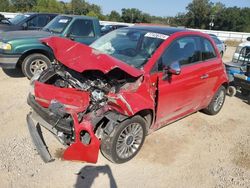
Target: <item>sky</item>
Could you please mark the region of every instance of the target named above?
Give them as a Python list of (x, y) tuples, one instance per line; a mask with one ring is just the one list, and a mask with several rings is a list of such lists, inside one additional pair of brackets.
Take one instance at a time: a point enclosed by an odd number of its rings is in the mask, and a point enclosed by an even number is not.
[[(102, 7), (103, 13), (106, 14), (110, 13), (113, 10), (119, 11), (120, 13), (122, 8), (136, 8), (144, 12), (157, 16), (174, 16), (178, 13), (181, 12), (185, 12), (185, 9), (188, 4), (189, 3), (193, 1), (191, 0), (85, 0), (90, 3), (96, 4)], [(209, 0), (214, 3), (219, 2), (220, 2), (226, 5), (226, 7), (238, 6), (239, 7), (250, 7), (250, 0)], [(71, 0), (66, 0), (64, 1), (68, 2)]]

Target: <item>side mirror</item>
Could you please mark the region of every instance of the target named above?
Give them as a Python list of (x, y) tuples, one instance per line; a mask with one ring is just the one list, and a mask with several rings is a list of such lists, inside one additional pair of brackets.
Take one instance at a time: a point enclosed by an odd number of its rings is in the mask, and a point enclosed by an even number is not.
[(250, 41), (250, 37), (246, 37), (248, 38), (245, 40)]
[(177, 60), (176, 62), (174, 62), (171, 64), (170, 65), (168, 68), (168, 72), (169, 74), (178, 75), (181, 73), (181, 69), (180, 64)]
[(73, 41), (74, 41), (74, 37), (72, 36), (71, 32), (70, 32), (66, 34), (65, 37)]
[(164, 80), (172, 75), (179, 75), (181, 73), (181, 69), (180, 64), (178, 61), (176, 61), (172, 63), (168, 66), (163, 69), (163, 80)]

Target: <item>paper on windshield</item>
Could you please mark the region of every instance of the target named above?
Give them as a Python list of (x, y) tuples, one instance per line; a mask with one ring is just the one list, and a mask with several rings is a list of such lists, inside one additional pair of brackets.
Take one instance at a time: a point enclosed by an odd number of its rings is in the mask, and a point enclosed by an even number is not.
[(145, 37), (156, 38), (165, 40), (170, 36), (162, 34), (158, 33), (155, 33), (149, 32), (145, 34)]
[(68, 21), (68, 19), (61, 19), (60, 18), (59, 23), (67, 23)]

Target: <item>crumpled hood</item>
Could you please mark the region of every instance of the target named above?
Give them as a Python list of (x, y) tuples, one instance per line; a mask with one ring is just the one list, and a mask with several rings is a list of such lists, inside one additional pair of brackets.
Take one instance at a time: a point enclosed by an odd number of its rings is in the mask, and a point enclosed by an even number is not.
[(113, 69), (118, 68), (124, 71), (130, 75), (134, 77), (138, 77), (143, 74), (143, 71), (128, 65), (121, 61), (106, 54), (103, 54), (95, 50), (90, 47), (80, 43), (74, 42), (74, 41), (58, 37), (48, 37), (50, 38), (41, 39), (42, 42), (47, 45), (53, 50), (55, 57), (59, 62), (72, 69), (78, 72), (83, 72), (87, 70), (99, 70), (103, 72), (103, 73), (107, 73)]
[(0, 35), (0, 40), (6, 42), (7, 42), (11, 40), (22, 39), (31, 39), (38, 38), (36, 39), (48, 37), (54, 34), (52, 34), (52, 33), (44, 31), (30, 30), (32, 31), (27, 30), (25, 31), (17, 31), (1, 32)]

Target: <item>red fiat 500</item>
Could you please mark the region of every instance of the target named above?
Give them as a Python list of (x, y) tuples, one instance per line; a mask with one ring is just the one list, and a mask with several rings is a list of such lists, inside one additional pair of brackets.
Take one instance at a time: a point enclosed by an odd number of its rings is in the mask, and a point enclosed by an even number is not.
[(145, 136), (161, 127), (199, 110), (211, 115), (217, 114), (223, 106), (228, 80), (220, 55), (212, 39), (205, 34), (184, 29), (154, 26), (133, 26), (116, 30), (100, 38), (89, 47), (73, 41), (56, 37), (41, 40), (44, 44), (50, 46), (54, 53), (55, 60), (52, 66), (41, 73), (37, 73), (32, 79), (31, 84), (34, 89), (28, 97), (28, 104), (33, 108), (27, 117), (28, 126), (34, 143), (40, 155), (45, 162), (53, 160), (41, 134), (41, 126), (53, 133), (60, 142), (66, 146), (63, 156), (64, 160), (75, 160), (91, 162), (97, 162), (99, 148), (104, 156), (115, 163), (123, 163), (133, 158), (141, 148), (144, 142)]

